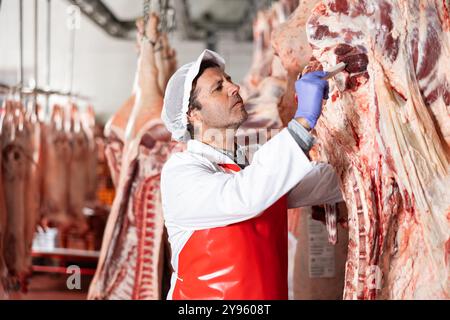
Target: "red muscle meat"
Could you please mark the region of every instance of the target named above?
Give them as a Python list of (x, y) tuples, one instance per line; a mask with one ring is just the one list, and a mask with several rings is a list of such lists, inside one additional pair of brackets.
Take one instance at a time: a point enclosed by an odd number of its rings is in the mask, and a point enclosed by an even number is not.
[(116, 136), (121, 135), (112, 130), (107, 132), (109, 142), (106, 151), (109, 167), (115, 177), (116, 195), (105, 232), (105, 236), (102, 246), (102, 254), (95, 277), (91, 284), (89, 295), (89, 299), (162, 299), (162, 272), (168, 267), (164, 261), (165, 247), (164, 225), (161, 205), (159, 184), (160, 180), (160, 173), (163, 165), (172, 152), (182, 151), (179, 144), (166, 140), (159, 140), (154, 138), (162, 135), (158, 131), (165, 130), (161, 121), (157, 120), (148, 123), (138, 137), (139, 145), (136, 145), (136, 154), (126, 167), (127, 172), (119, 183), (120, 172), (123, 155), (123, 142)]
[[(170, 268), (167, 247), (167, 236), (164, 225), (160, 193), (160, 173), (165, 162), (171, 154), (182, 150), (185, 145), (171, 141), (171, 137), (160, 118), (165, 87), (176, 66), (175, 52), (168, 44), (166, 36), (157, 32), (158, 18), (152, 14), (145, 30), (149, 38), (162, 38), (163, 49), (156, 51), (149, 46), (141, 46), (136, 79), (136, 91), (113, 116), (105, 128), (105, 135), (109, 141), (105, 152), (116, 189), (115, 197), (105, 229), (97, 269), (88, 294), (88, 299), (164, 299), (168, 285), (163, 279), (167, 279)], [(143, 30), (144, 24), (138, 21), (137, 28)]]
[(416, 0), (406, 1), (338, 0), (324, 1), (316, 6), (307, 23), (308, 40), (313, 49), (313, 56), (324, 70), (341, 61), (347, 62), (347, 70), (330, 80), (330, 95), (316, 129), (319, 140), (319, 158), (335, 166), (341, 179), (348, 210), (349, 242), (344, 299), (449, 299), (449, 275), (448, 246), (450, 234), (450, 176), (449, 171), (450, 111), (450, 25), (448, 0)]

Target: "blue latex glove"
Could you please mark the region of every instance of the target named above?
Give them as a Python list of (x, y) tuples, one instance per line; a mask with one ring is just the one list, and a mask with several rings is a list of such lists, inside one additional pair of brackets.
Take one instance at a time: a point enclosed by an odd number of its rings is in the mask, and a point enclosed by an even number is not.
[(328, 74), (324, 71), (315, 71), (313, 72), (307, 73), (300, 79), (295, 82), (295, 87), (298, 103), (297, 112), (296, 110), (295, 118), (302, 117), (306, 119), (311, 129), (314, 128), (322, 110), (322, 99), (328, 99), (328, 90), (329, 88), (327, 80), (320, 79)]

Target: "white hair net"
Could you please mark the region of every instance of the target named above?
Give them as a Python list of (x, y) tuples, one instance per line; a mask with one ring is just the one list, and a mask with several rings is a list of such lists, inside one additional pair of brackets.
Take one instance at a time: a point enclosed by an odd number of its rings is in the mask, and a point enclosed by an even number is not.
[(167, 87), (165, 92), (164, 101), (161, 117), (166, 127), (171, 133), (174, 140), (185, 142), (191, 139), (187, 127), (188, 122), (187, 115), (191, 90), (193, 81), (198, 74), (202, 61), (211, 60), (218, 64), (223, 71), (225, 64), (225, 60), (216, 52), (206, 49), (201, 54), (196, 61), (184, 65), (177, 70), (168, 81)]

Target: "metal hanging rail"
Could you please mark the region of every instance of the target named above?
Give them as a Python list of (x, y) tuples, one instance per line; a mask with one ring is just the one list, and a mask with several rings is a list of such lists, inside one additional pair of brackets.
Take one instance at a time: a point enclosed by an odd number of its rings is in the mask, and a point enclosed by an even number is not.
[(135, 30), (135, 20), (125, 21), (118, 19), (110, 9), (100, 0), (68, 0), (71, 4), (78, 6), (83, 13), (92, 21), (110, 35), (117, 38), (126, 38), (133, 39), (131, 32)]
[[(83, 95), (73, 93), (71, 89), (67, 91), (54, 90), (50, 89), (51, 59), (51, 0), (47, 0), (47, 21), (46, 30), (47, 34), (46, 45), (45, 85), (44, 88), (38, 86), (39, 69), (38, 62), (38, 0), (35, 0), (34, 5), (34, 78), (35, 82), (32, 87), (25, 86), (24, 69), (24, 55), (23, 4), (23, 0), (19, 0), (19, 45), (18, 74), (17, 72), (18, 82), (14, 85), (9, 85), (4, 83), (0, 83), (0, 93), (2, 95), (19, 93), (20, 97), (38, 95), (46, 96), (48, 104), (48, 97), (52, 96), (71, 97), (88, 102), (92, 100), (88, 97)], [(73, 42), (70, 49), (73, 55)], [(71, 62), (71, 69), (73, 74), (73, 67)]]
[(18, 92), (22, 94), (27, 96), (36, 94), (39, 95), (51, 96), (52, 95), (64, 97), (72, 97), (81, 100), (88, 101), (92, 100), (89, 97), (82, 95), (64, 91), (52, 90), (44, 88), (40, 88), (36, 87), (32, 88), (26, 87), (21, 87), (20, 85), (12, 86), (2, 83), (0, 83), (0, 94), (8, 94), (12, 92)]
[(69, 13), (69, 19), (71, 19), (71, 22), (69, 24), (69, 50), (68, 54), (69, 58), (68, 73), (69, 77), (68, 90), (70, 92), (72, 92), (73, 88), (74, 70), (75, 56), (75, 39), (77, 26), (79, 23), (77, 14), (78, 13), (74, 10)]

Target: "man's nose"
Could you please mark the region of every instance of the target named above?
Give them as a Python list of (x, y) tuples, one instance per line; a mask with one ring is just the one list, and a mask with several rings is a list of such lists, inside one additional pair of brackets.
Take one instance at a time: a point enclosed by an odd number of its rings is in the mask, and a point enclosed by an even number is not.
[(240, 87), (239, 85), (232, 83), (231, 83), (228, 89), (228, 95), (231, 96), (232, 96), (239, 93)]

